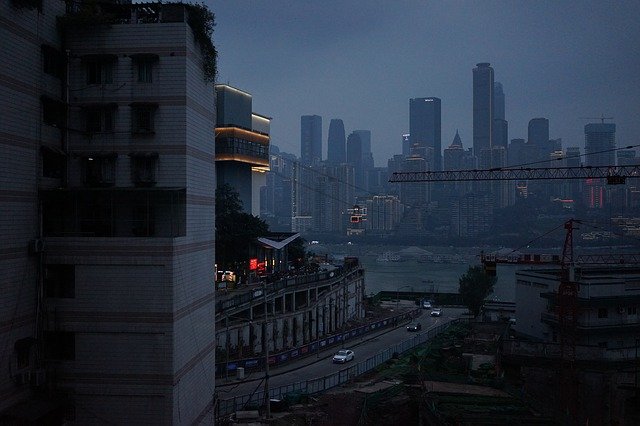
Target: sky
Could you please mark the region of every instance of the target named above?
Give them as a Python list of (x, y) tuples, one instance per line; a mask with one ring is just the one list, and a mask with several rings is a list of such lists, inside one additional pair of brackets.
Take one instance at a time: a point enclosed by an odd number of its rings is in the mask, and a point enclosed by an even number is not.
[(271, 117), (271, 143), (290, 153), (300, 155), (300, 116), (315, 114), (323, 117), (323, 158), (326, 158), (328, 128), (331, 118), (342, 118), (347, 135), (353, 130), (367, 129), (372, 131), (372, 150), (376, 166), (385, 167), (389, 158), (401, 152), (401, 135), (409, 130), (409, 98), (436, 96), (442, 99), (442, 148), (449, 147), (458, 128), (465, 149), (472, 146), (472, 70), (478, 62), (491, 62), (496, 80), (503, 84), (506, 101), (506, 118), (509, 123), (509, 138), (526, 138), (529, 119), (546, 116), (550, 122), (550, 138), (563, 138), (563, 146), (584, 146), (584, 125), (598, 120), (587, 120), (583, 117), (613, 117), (618, 147), (640, 144), (640, 1), (577, 1), (573, 0), (529, 1), (321, 0), (205, 0), (216, 16), (214, 42), (218, 50), (218, 82), (228, 84), (253, 94), (253, 112)]

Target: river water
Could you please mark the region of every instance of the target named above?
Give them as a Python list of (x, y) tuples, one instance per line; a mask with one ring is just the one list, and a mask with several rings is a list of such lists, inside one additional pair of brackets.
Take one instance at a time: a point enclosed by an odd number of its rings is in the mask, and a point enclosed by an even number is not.
[[(401, 246), (360, 246), (354, 245), (315, 245), (308, 248), (317, 254), (327, 254), (339, 259), (345, 256), (357, 256), (365, 269), (366, 295), (375, 294), (381, 291), (404, 291), (427, 292), (457, 293), (460, 278), (470, 266), (480, 265), (479, 256), (479, 250), (469, 249), (453, 249), (449, 247), (413, 247), (409, 248)], [(498, 265), (497, 274), (497, 281), (492, 295), (488, 299), (502, 301), (515, 301), (515, 272), (522, 267), (514, 265)], [(414, 256), (402, 256), (403, 251), (413, 253), (420, 253), (417, 249), (424, 250), (435, 255), (441, 254), (445, 257), (455, 256), (458, 263), (446, 263), (426, 261), (423, 255), (421, 259)], [(398, 253), (391, 261), (384, 253)]]

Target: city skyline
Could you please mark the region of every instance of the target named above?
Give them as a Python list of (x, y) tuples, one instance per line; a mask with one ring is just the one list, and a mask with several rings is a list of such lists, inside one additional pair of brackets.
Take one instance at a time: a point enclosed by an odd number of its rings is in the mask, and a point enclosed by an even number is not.
[[(314, 114), (324, 117), (323, 134), (328, 134), (329, 119), (342, 118), (347, 133), (355, 129), (371, 129), (375, 166), (384, 166), (389, 157), (401, 152), (401, 138), (409, 129), (408, 99), (431, 96), (442, 98), (442, 139), (450, 142), (458, 128), (465, 149), (472, 145), (472, 69), (478, 62), (490, 62), (506, 93), (506, 119), (509, 123), (509, 138), (526, 138), (528, 121), (536, 117), (549, 118), (551, 138), (562, 138), (564, 146), (584, 146), (584, 117), (612, 116), (617, 126), (618, 145), (631, 145), (640, 126), (633, 118), (639, 112), (640, 84), (636, 70), (640, 68), (640, 57), (635, 52), (634, 41), (640, 34), (636, 22), (640, 13), (631, 3), (604, 4), (597, 2), (574, 4), (570, 2), (523, 4), (504, 2), (484, 3), (480, 9), (465, 3), (407, 4), (397, 8), (383, 2), (304, 4), (233, 2), (222, 1), (210, 4), (217, 20), (215, 41), (220, 55), (219, 82), (246, 89), (258, 98), (254, 110), (272, 117), (272, 141), (284, 151), (299, 155), (300, 116)], [(327, 147), (323, 140), (323, 159)]]

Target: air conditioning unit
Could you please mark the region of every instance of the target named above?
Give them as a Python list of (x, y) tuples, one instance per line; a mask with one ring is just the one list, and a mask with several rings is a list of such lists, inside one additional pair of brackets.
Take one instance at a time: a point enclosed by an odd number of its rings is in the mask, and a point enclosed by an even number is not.
[(40, 239), (34, 239), (29, 242), (29, 253), (33, 255), (38, 254), (44, 252), (45, 247), (45, 243), (44, 240)]
[(20, 386), (22, 385), (29, 384), (30, 382), (31, 375), (31, 371), (27, 370), (28, 371), (22, 371), (18, 373), (14, 377), (15, 383)]
[(30, 378), (31, 378), (31, 385), (35, 387), (38, 387), (44, 385), (46, 380), (46, 370), (42, 369), (39, 369), (34, 371)]

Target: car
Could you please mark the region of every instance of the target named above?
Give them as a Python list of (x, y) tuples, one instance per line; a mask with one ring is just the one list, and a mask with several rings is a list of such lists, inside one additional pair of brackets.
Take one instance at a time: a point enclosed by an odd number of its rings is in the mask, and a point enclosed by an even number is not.
[(422, 302), (422, 305), (423, 309), (431, 309), (432, 307), (431, 301), (427, 300), (426, 300)]
[(435, 308), (431, 311), (430, 315), (433, 317), (440, 317), (442, 314), (442, 310), (439, 308)]
[(352, 350), (346, 349), (341, 349), (334, 355), (332, 359), (333, 363), (345, 363), (354, 359), (355, 355), (355, 354)]
[(416, 332), (421, 330), (421, 323), (417, 322), (415, 323), (414, 323), (407, 325), (406, 329), (410, 332)]

